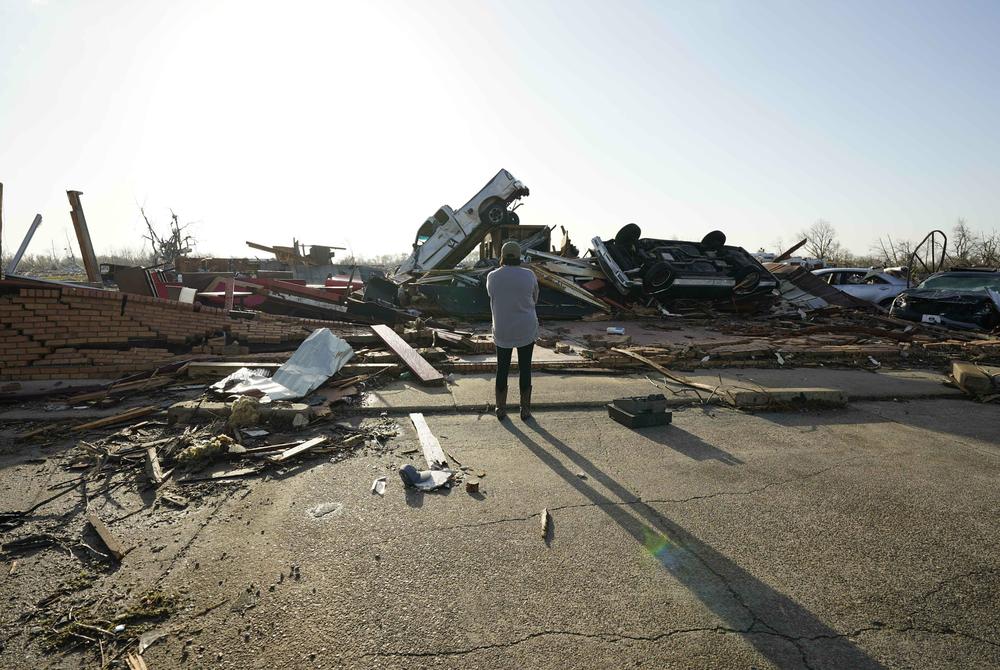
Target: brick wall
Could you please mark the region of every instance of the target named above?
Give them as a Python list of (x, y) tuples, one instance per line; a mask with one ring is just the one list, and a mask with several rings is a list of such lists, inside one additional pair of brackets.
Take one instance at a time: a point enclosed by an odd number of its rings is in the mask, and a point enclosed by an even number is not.
[(250, 320), (230, 318), (223, 310), (156, 298), (91, 289), (62, 287), (30, 288), (0, 281), (0, 380), (108, 379), (165, 365), (186, 358), (192, 348), (210, 338), (225, 335), (243, 345), (288, 345), (292, 348), (316, 328), (327, 327), (348, 341), (364, 339), (370, 331), (367, 327), (258, 313)]

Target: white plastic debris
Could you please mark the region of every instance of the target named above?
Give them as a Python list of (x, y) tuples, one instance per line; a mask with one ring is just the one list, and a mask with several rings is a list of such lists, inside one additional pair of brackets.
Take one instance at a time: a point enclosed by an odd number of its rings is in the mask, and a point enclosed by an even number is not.
[[(264, 374), (244, 368), (240, 369), (213, 385), (212, 389), (233, 394), (240, 394), (256, 391), (264, 394), (261, 402), (276, 400), (290, 400), (302, 397), (314, 390), (339, 371), (354, 354), (349, 344), (326, 328), (314, 330), (286, 362), (269, 378)], [(225, 388), (235, 380), (240, 380), (234, 387)]]
[(779, 365), (784, 365), (785, 361), (780, 352), (775, 352), (775, 355)]
[(374, 481), (371, 488), (371, 491), (381, 496), (384, 495), (386, 488), (386, 477), (383, 476), (376, 479)]
[(625, 335), (625, 328), (618, 326), (611, 326), (606, 329), (607, 334), (614, 335)]

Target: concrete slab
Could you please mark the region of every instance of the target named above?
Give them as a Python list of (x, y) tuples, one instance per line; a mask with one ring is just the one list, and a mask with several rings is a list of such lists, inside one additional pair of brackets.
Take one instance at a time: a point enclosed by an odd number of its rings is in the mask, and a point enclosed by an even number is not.
[[(938, 373), (914, 370), (877, 372), (810, 368), (806, 369), (722, 369), (711, 372), (685, 374), (689, 379), (713, 386), (734, 386), (749, 390), (766, 389), (778, 395), (784, 390), (808, 387), (825, 389), (840, 402), (843, 396), (849, 401), (899, 399), (965, 397), (961, 391), (943, 385), (946, 377)], [(537, 373), (533, 375), (533, 405), (539, 409), (601, 407), (613, 398), (664, 392), (672, 406), (687, 404), (696, 397), (689, 392), (672, 393), (649, 382), (661, 378), (654, 370), (647, 375), (642, 373), (611, 375)], [(494, 401), (494, 377), (489, 374), (457, 376), (447, 389), (427, 389), (408, 382), (396, 382), (374, 392), (365, 402), (365, 408), (396, 413), (415, 411), (480, 411)], [(515, 408), (519, 402), (516, 375), (511, 375), (509, 405)]]
[(945, 386), (946, 376), (937, 372), (924, 370), (893, 370), (872, 372), (864, 370), (816, 368), (796, 368), (792, 369), (723, 369), (685, 374), (688, 378), (705, 383), (718, 383), (718, 377), (735, 382), (751, 382), (759, 386), (775, 388), (808, 387), (821, 387), (837, 389), (845, 392), (850, 401), (886, 399), (900, 399), (954, 397), (965, 396), (960, 390)]
[(425, 387), (409, 381), (397, 381), (367, 393), (362, 406), (365, 410), (377, 412), (391, 410), (395, 413), (447, 411), (454, 411), (455, 403), (450, 387)]

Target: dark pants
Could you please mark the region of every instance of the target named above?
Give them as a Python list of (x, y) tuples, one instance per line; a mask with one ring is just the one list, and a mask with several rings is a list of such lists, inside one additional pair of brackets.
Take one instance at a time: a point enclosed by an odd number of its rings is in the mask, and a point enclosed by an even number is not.
[[(517, 358), (519, 369), (519, 388), (522, 393), (531, 389), (531, 364), (534, 342), (517, 348)], [(513, 350), (512, 348), (497, 347), (497, 364), (496, 387), (497, 391), (506, 391), (508, 386), (508, 378)]]

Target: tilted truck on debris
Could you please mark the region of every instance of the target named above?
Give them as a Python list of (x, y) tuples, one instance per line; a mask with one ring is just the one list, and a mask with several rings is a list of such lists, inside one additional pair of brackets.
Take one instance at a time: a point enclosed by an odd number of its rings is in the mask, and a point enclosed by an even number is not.
[(454, 211), (449, 205), (444, 205), (418, 229), (412, 253), (393, 273), (393, 280), (400, 283), (417, 274), (440, 268), (445, 269), (452, 268), (466, 257), (484, 238), (491, 230), (501, 225), (518, 225), (518, 215), (509, 208), (517, 200), (530, 194), (528, 188), (502, 168), (494, 178), (460, 209)]

